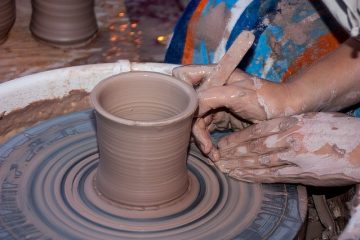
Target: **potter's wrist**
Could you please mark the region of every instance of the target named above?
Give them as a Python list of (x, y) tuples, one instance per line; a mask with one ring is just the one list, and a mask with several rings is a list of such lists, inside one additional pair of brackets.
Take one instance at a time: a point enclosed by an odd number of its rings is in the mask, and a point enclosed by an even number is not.
[(309, 101), (311, 102), (312, 101), (310, 96), (306, 96), (307, 93), (303, 93), (303, 89), (295, 82), (289, 82), (285, 83), (279, 84), (282, 89), (282, 92), (284, 92), (284, 96), (282, 100), (283, 109), (283, 115), (281, 116), (290, 116), (305, 113), (303, 112), (313, 111), (310, 106)]
[(260, 101), (263, 97), (263, 103), (266, 114), (266, 119), (272, 119), (287, 116), (289, 116), (300, 113), (298, 105), (300, 105), (297, 100), (291, 92), (291, 88), (286, 84), (269, 83), (269, 86), (258, 91), (258, 96), (260, 96)]

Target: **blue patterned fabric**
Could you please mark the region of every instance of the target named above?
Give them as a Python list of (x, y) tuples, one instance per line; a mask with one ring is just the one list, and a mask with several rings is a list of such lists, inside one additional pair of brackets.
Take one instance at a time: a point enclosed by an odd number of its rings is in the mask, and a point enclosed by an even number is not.
[[(347, 37), (344, 31), (327, 10), (321, 1), (305, 0), (191, 0), (177, 24), (166, 54), (165, 62), (180, 64), (209, 64), (218, 62), (242, 30), (251, 30), (255, 36), (255, 42), (239, 66), (243, 70), (250, 74), (276, 82), (284, 81), (304, 68), (310, 65), (326, 54), (338, 47)], [(216, 48), (211, 48), (208, 38), (199, 33), (199, 27), (204, 27), (201, 19), (205, 18), (221, 5), (225, 5), (225, 14), (228, 18), (226, 28)], [(356, 116), (360, 116), (360, 108), (352, 112)], [(208, 36), (215, 33), (207, 32)]]
[[(189, 4), (184, 13), (177, 24), (165, 58), (165, 62), (172, 63), (180, 63), (207, 64), (217, 62), (219, 59), (215, 57), (214, 51), (209, 49), (206, 39), (194, 39), (193, 54), (192, 59), (188, 62), (183, 61), (183, 53), (186, 48), (185, 42), (188, 34), (188, 28), (189, 24), (196, 25), (196, 19), (192, 20), (194, 13), (199, 7), (200, 4), (206, 2), (205, 6), (201, 11), (201, 17), (207, 15), (210, 9), (216, 8), (219, 4), (224, 3), (228, 12), (242, 11), (242, 9), (237, 10), (235, 5), (245, 8), (238, 17), (235, 17), (236, 23), (231, 28), (230, 34), (225, 32), (223, 38), (226, 42), (223, 52), (228, 49), (241, 31), (246, 30), (252, 30), (256, 37), (255, 42), (250, 52), (242, 62), (240, 67), (247, 72), (279, 83), (288, 69), (305, 50), (313, 45), (320, 37), (331, 33), (328, 25), (333, 25), (336, 32), (339, 27), (335, 20), (329, 18), (326, 10), (320, 1), (315, 1), (301, 0), (296, 1), (264, 0), (245, 0), (241, 1), (229, 0), (212, 0), (206, 1), (192, 0)], [(194, 32), (198, 31), (195, 27)]]

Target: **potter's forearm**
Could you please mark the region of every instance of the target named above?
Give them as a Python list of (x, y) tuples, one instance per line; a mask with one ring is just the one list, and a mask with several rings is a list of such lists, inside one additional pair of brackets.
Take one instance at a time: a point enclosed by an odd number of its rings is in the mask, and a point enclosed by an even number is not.
[(360, 101), (360, 55), (358, 54), (360, 49), (360, 42), (353, 39), (349, 39), (336, 50), (325, 57), (320, 61), (309, 68), (297, 76), (286, 85), (290, 90), (291, 97), (293, 100), (293, 110), (298, 113), (312, 111), (336, 111), (352, 105)]

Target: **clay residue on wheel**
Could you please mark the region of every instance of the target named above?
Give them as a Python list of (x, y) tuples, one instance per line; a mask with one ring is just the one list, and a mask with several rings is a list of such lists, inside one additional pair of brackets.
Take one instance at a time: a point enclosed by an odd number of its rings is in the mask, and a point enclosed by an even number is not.
[(83, 90), (71, 90), (69, 94), (61, 98), (42, 100), (34, 102), (30, 104), (24, 108), (13, 111), (9, 113), (4, 112), (0, 114), (0, 143), (4, 142), (7, 139), (23, 129), (29, 127), (38, 122), (52, 118), (58, 116), (72, 112), (82, 110), (90, 107), (89, 97), (87, 92)]

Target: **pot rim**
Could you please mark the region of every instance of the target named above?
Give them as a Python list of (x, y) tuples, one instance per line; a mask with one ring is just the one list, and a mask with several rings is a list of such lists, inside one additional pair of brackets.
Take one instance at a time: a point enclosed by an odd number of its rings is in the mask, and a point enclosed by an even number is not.
[[(180, 121), (189, 117), (194, 114), (198, 106), (198, 99), (197, 94), (193, 87), (189, 84), (172, 76), (161, 73), (149, 71), (133, 71), (129, 72), (126, 72), (114, 75), (104, 79), (97, 84), (93, 89), (90, 94), (91, 102), (96, 111), (102, 116), (106, 118), (115, 122), (131, 126), (160, 126), (169, 125)], [(111, 81), (115, 81), (119, 76), (134, 75), (141, 75), (145, 77), (150, 74), (154, 76), (159, 76), (159, 78), (169, 81), (178, 86), (189, 96), (189, 103), (185, 109), (176, 115), (169, 118), (153, 121), (140, 121), (127, 119), (115, 116), (103, 108), (98, 99), (100, 93), (104, 88), (106, 83)]]

